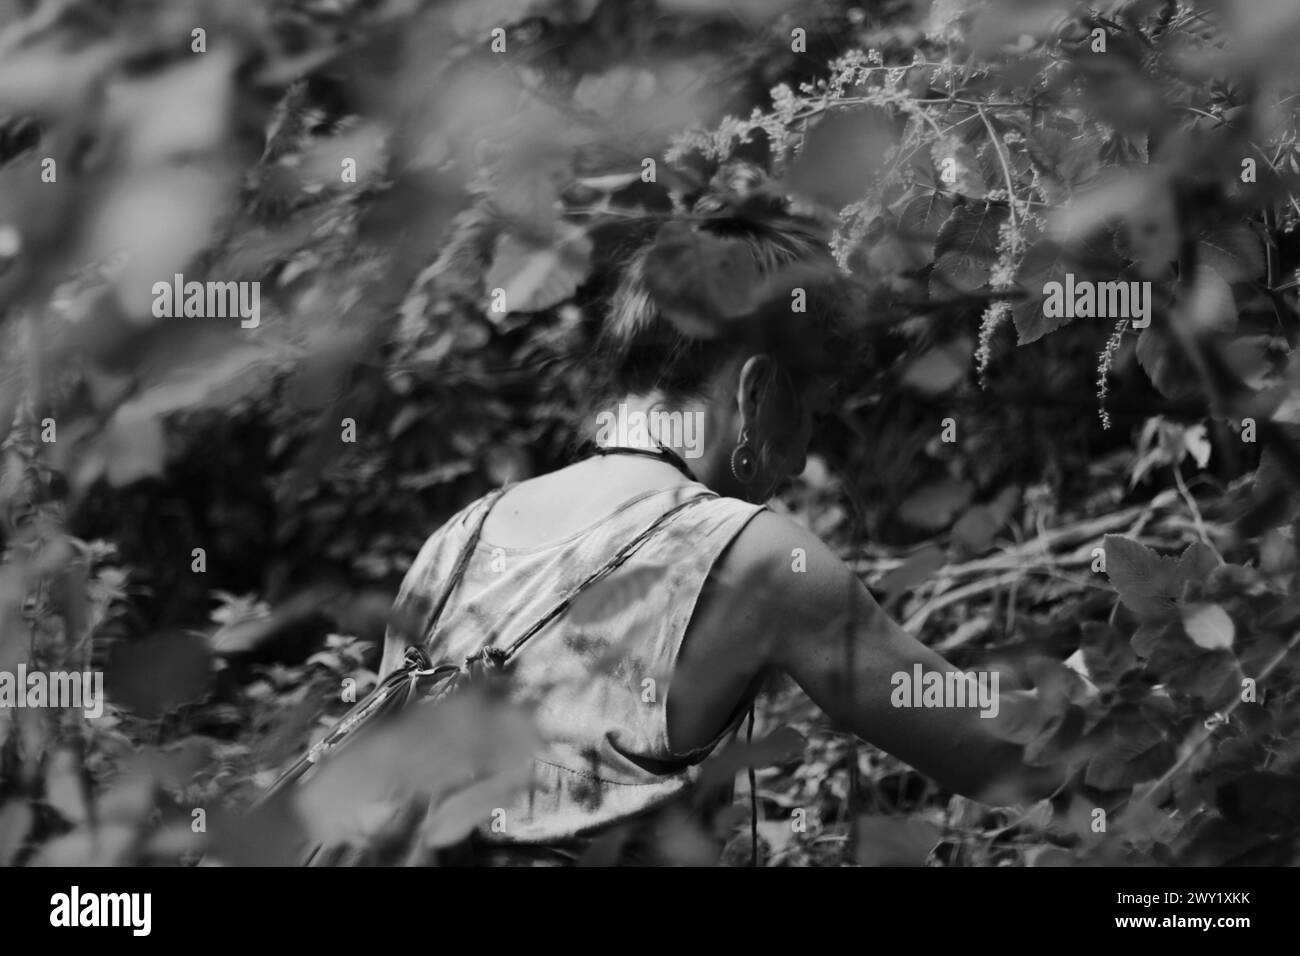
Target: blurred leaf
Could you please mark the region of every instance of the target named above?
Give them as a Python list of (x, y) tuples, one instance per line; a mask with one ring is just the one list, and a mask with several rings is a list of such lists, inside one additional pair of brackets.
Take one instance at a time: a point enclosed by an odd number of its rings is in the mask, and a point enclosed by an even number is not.
[(166, 446), (163, 426), (158, 418), (144, 415), (124, 414), (120, 409), (113, 419), (104, 438), (103, 450), (106, 466), (106, 476), (112, 485), (122, 486), (147, 477), (161, 474), (164, 464)]
[(1235, 637), (1235, 627), (1232, 619), (1219, 604), (1190, 604), (1183, 607), (1182, 612), (1183, 625), (1189, 637), (1199, 646), (1206, 649), (1231, 648)]
[(57, 837), (42, 846), (32, 861), (31, 866), (47, 867), (125, 866), (130, 861), (132, 848), (138, 840), (136, 828), (118, 824), (105, 824), (92, 831), (87, 828), (79, 828), (65, 835)]
[(61, 748), (50, 755), (46, 770), (45, 783), (46, 801), (67, 821), (77, 824), (85, 822), (89, 816), (87, 783), (82, 776), (81, 764), (77, 753), (69, 748)]
[(970, 368), (973, 345), (970, 339), (963, 337), (947, 344), (930, 350), (910, 364), (903, 376), (902, 382), (928, 394), (942, 393), (954, 387), (964, 379)]
[(16, 50), (0, 50), (0, 115), (28, 115), (49, 119), (59, 117), (83, 105), (93, 86), (107, 69), (123, 54), (119, 42), (106, 42), (86, 47), (72, 54), (62, 49), (58, 41), (52, 37), (45, 42), (32, 44)]
[(859, 865), (871, 867), (910, 866), (923, 866), (932, 850), (942, 837), (942, 830), (936, 825), (917, 819), (877, 816), (859, 816), (855, 822), (856, 861)]
[(797, 6), (790, 0), (659, 0), (657, 6), (664, 10), (684, 15), (725, 15), (737, 17), (751, 26), (757, 26), (767, 21), (784, 11)]
[(917, 267), (926, 264), (934, 258), (935, 242), (944, 223), (951, 217), (954, 207), (953, 200), (941, 191), (933, 191), (910, 199), (900, 215), (897, 230), (899, 236), (913, 252)]
[(12, 865), (27, 836), (33, 821), (33, 812), (23, 799), (10, 799), (0, 806), (0, 868)]
[(973, 487), (968, 483), (951, 479), (945, 479), (924, 486), (906, 498), (899, 509), (900, 516), (911, 525), (931, 530), (937, 530), (947, 526), (968, 503), (973, 493)]
[[(499, 798), (525, 790), (531, 773), (533, 755), (540, 745), (528, 715), (519, 708), (488, 696), (472, 685), (437, 704), (412, 707), (385, 726), (331, 754), (295, 795), (296, 804), (314, 837), (327, 843), (355, 842), (364, 838), (366, 808), (406, 806), (412, 800), (434, 811), (426, 822), (436, 837), (461, 828), (470, 809), (463, 800), (451, 803), (446, 821), (437, 820), (437, 807), (470, 786), (485, 786)], [(484, 819), (494, 808), (478, 804), (472, 809)]]
[(1177, 560), (1161, 556), (1133, 539), (1108, 533), (1104, 539), (1107, 574), (1111, 583), (1117, 590), (1123, 603), (1143, 620), (1159, 620), (1174, 610), (1174, 600), (1182, 593)]
[[(645, 281), (660, 310), (685, 334), (703, 338), (721, 336), (723, 323), (750, 313), (757, 306), (758, 270), (753, 258), (739, 240), (724, 239), (692, 228), (684, 223), (670, 223), (661, 230), (645, 261)], [(790, 298), (787, 294), (784, 305), (788, 315)]]
[(114, 645), (110, 654), (105, 679), (107, 694), (114, 703), (147, 718), (157, 717), (183, 704), (192, 702), (202, 696), (209, 682), (211, 656), (204, 637), (180, 632), (172, 632)]
[(178, 61), (171, 67), (136, 77), (119, 78), (109, 88), (107, 120), (120, 130), (126, 164), (138, 167), (151, 167), (156, 164), (187, 160), (210, 153), (224, 145), (232, 107), (231, 75), (236, 65), (236, 53), (230, 45), (216, 45), (210, 52)]
[(1217, 806), (1228, 821), (1246, 820), (1268, 833), (1281, 834), (1293, 831), (1300, 822), (1300, 777), (1282, 773), (1257, 771), (1249, 773), (1219, 787), (1216, 796)]
[(1018, 269), (1017, 281), (1028, 293), (1027, 298), (1011, 305), (1012, 313), (1018, 336), (1017, 345), (1026, 345), (1067, 324), (1073, 319), (1067, 315), (1050, 317), (1045, 314), (1043, 289), (1047, 282), (1063, 282), (1067, 270), (1061, 246), (1052, 239), (1039, 239), (1027, 249)]
[(157, 321), (194, 321), (176, 317), (160, 320), (153, 318), (154, 283), (172, 281), (175, 274), (182, 273), (211, 241), (218, 217), (227, 210), (232, 197), (228, 171), (204, 166), (165, 166), (126, 175), (106, 189), (99, 199), (88, 228), (88, 256), (97, 259), (122, 253), (122, 266), (114, 281), (118, 300), (125, 314), (145, 324)]
[(575, 228), (566, 231), (560, 239), (551, 245), (537, 246), (505, 233), (498, 237), (494, 258), (486, 279), (488, 289), (504, 289), (506, 306), (509, 313), (539, 311), (558, 304), (569, 298), (589, 274), (592, 243), (583, 230)]
[(927, 579), (936, 571), (947, 563), (947, 557), (943, 549), (934, 544), (930, 544), (906, 558), (903, 564), (887, 573), (879, 583), (879, 587), (884, 593), (887, 601), (899, 596)]
[(1238, 313), (1230, 286), (1219, 273), (1208, 265), (1198, 265), (1195, 275), (1190, 283), (1178, 289), (1178, 313), (1173, 320), (1185, 319), (1194, 329), (1202, 332), (1219, 331), (1231, 331), (1236, 328)]
[(869, 187), (883, 169), (888, 152), (896, 143), (897, 135), (892, 118), (886, 110), (875, 106), (830, 112), (808, 131), (799, 153), (791, 164), (785, 185), (788, 190), (823, 203), (835, 210), (865, 197)]
[(1245, 224), (1233, 224), (1202, 235), (1197, 252), (1198, 261), (1214, 269), (1222, 279), (1230, 283), (1257, 278), (1265, 271), (1266, 263), (1263, 245), (1255, 233)]
[(598, 624), (627, 609), (636, 607), (651, 596), (655, 587), (663, 582), (670, 569), (666, 566), (643, 566), (618, 571), (581, 591), (567, 612), (568, 619), (576, 625), (582, 626)]
[(1138, 666), (1137, 658), (1127, 638), (1113, 627), (1102, 623), (1089, 621), (1083, 623), (1080, 646), (1089, 675), (1094, 682), (1103, 687), (1113, 687), (1124, 674)]
[(1007, 207), (986, 203), (973, 203), (957, 208), (941, 229), (936, 240), (936, 258), (930, 284), (933, 296), (942, 297), (953, 292), (972, 292), (988, 284), (992, 265), (997, 253), (999, 231), (1008, 214)]
[(1121, 789), (1157, 777), (1171, 766), (1176, 756), (1175, 748), (1157, 728), (1134, 721), (1111, 721), (1106, 726), (1105, 747), (1090, 759), (1085, 774), (1085, 782), (1090, 786), (1105, 790)]

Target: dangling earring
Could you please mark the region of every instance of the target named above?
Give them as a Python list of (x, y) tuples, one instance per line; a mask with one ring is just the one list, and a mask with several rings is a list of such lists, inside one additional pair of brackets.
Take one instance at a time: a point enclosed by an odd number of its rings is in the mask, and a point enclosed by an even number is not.
[(742, 484), (747, 485), (753, 482), (757, 474), (757, 457), (749, 442), (749, 430), (742, 427), (739, 438), (739, 443), (733, 450), (730, 460), (731, 470), (736, 480)]

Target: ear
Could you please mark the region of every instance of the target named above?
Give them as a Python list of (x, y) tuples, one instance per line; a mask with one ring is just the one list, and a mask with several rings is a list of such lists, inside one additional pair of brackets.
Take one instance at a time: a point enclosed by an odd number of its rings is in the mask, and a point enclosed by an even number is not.
[(737, 400), (742, 428), (751, 427), (758, 419), (766, 400), (766, 393), (774, 381), (775, 364), (769, 355), (763, 354), (755, 354), (746, 359), (741, 368), (737, 388)]

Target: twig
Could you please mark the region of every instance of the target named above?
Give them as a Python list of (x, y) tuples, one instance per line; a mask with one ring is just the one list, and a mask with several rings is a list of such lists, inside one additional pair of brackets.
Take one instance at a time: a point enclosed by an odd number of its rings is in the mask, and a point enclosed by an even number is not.
[[(1153, 512), (1172, 504), (1178, 495), (1172, 489), (1158, 494), (1145, 504), (1086, 521), (1053, 529), (1023, 545), (1006, 549), (998, 556), (942, 566), (931, 577), (956, 577), (1023, 566), (1016, 558), (1039, 554), (1055, 546), (1093, 539), (1099, 534), (1129, 525), (1125, 534), (1136, 536), (1149, 520)], [(892, 570), (906, 563), (906, 558), (883, 558), (879, 559), (859, 559), (851, 563), (858, 573)]]
[(1008, 207), (1010, 215), (1010, 222), (1015, 250), (1018, 250), (1020, 235), (1016, 210), (1016, 198), (1014, 190), (1014, 183), (1009, 164), (1003, 152), (995, 130), (990, 121), (983, 105), (978, 105), (977, 111), (989, 134), (991, 142), (1002, 167), (1008, 194)]
[(1175, 464), (1171, 466), (1178, 490), (1193, 517), (1196, 529), (1202, 541), (1213, 550), (1216, 556), (1223, 562), (1222, 556), (1209, 537), (1206, 527), (1199, 509), (1182, 476), (1179, 466)]
[(946, 591), (928, 601), (903, 624), (904, 629), (914, 634), (918, 632), (931, 613), (948, 605), (1002, 586), (1013, 582), (1019, 578), (1022, 572), (1017, 570)]
[[(1197, 732), (1200, 738), (1185, 746), (1184, 753), (1139, 799), (1134, 806), (1141, 806), (1150, 802), (1154, 795), (1167, 786), (1177, 772), (1184, 767), (1203, 745), (1213, 734), (1213, 729), (1203, 728)], [(1282, 650), (1278, 652), (1260, 672), (1255, 683), (1261, 685), (1277, 666), (1300, 645), (1300, 632), (1297, 632)], [(1221, 714), (1225, 722), (1242, 702), (1242, 698), (1238, 696)]]

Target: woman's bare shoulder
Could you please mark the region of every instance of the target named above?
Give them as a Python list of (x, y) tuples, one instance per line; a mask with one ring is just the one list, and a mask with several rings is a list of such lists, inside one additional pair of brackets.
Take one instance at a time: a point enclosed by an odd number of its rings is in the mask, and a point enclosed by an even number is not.
[(787, 621), (798, 621), (803, 628), (820, 620), (837, 619), (864, 588), (856, 576), (825, 542), (808, 529), (789, 517), (765, 509), (747, 523), (723, 555), (717, 570), (718, 582), (735, 589), (737, 599), (761, 603), (768, 614)]

